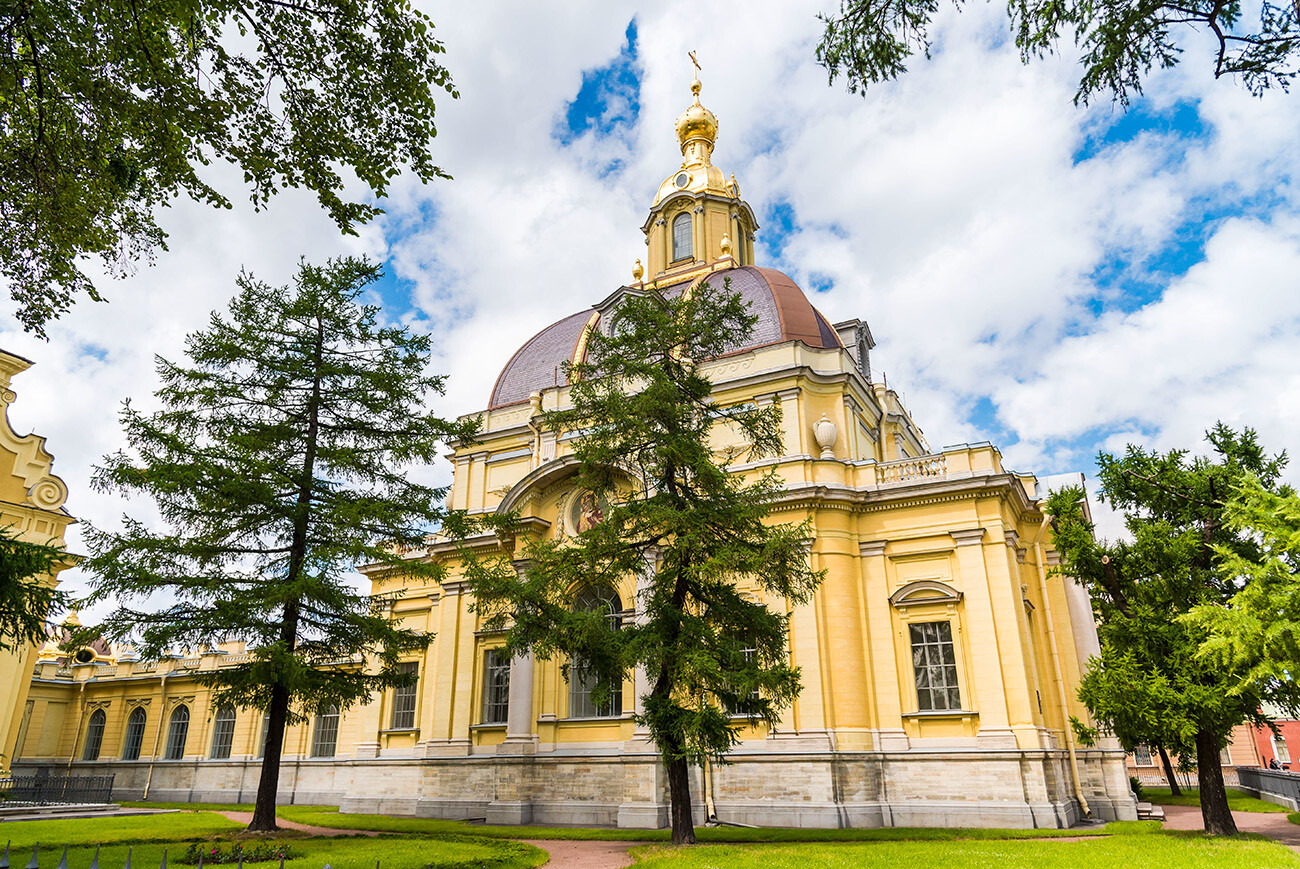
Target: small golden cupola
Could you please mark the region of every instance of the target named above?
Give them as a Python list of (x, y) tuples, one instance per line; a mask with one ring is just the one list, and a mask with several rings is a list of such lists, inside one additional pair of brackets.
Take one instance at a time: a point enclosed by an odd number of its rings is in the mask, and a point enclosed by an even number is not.
[(718, 118), (699, 101), (702, 86), (698, 76), (699, 66), (692, 51), (691, 58), (695, 71), (691, 87), (693, 102), (676, 120), (676, 130), (683, 159), (680, 167), (661, 184), (653, 200), (648, 218), (642, 227), (647, 243), (645, 282), (654, 282), (668, 275), (675, 282), (693, 271), (753, 263), (753, 242), (757, 224), (750, 206), (743, 201), (734, 174), (729, 178), (711, 161), (719, 127)]

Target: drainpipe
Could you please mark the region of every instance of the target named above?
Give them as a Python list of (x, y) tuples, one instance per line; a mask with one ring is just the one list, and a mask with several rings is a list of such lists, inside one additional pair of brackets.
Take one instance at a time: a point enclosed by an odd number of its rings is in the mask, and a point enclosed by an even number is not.
[(84, 680), (80, 686), (79, 695), (78, 718), (76, 731), (74, 737), (74, 742), (71, 749), (67, 769), (69, 775), (71, 774), (73, 762), (74, 762), (85, 712), (85, 691), (86, 683)]
[(1054, 621), (1047, 589), (1046, 576), (1041, 541), (1051, 517), (1045, 514), (1035, 539), (1034, 545), (1040, 592), (1044, 610), (1049, 648), (1054, 667), (1058, 698), (1065, 719), (1064, 730), (1070, 765), (1074, 792), (1085, 817), (1091, 817), (1090, 807), (1081, 789), (1073, 731), (1068, 720), (1068, 699), (1066, 693), (1054, 626)]
[(713, 794), (713, 786), (711, 762), (706, 754), (702, 764), (704, 795), (706, 812), (705, 825), (718, 824)]
[(162, 674), (160, 678), (160, 702), (155, 740), (147, 773), (146, 783), (142, 797), (142, 801), (147, 801), (149, 796), (154, 768), (156, 762), (159, 744), (163, 727), (163, 719), (165, 714), (166, 682), (168, 674)]

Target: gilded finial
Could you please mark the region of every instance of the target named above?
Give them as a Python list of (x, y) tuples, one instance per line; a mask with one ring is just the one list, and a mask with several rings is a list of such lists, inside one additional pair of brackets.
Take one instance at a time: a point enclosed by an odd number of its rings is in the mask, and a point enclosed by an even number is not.
[(640, 259), (636, 259), (632, 273), (634, 280), (639, 281), (642, 277), (643, 273), (643, 267)]
[(701, 67), (697, 60), (695, 51), (693, 50), (687, 53), (693, 65), (693, 81), (691, 87), (691, 91), (695, 98), (695, 103), (699, 104), (699, 94), (702, 87), (698, 75)]

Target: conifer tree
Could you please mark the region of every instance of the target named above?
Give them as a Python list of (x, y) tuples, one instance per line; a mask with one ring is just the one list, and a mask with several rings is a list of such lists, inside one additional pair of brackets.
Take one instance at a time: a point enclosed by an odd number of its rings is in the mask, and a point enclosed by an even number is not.
[[(736, 744), (741, 721), (771, 723), (800, 691), (799, 670), (787, 662), (788, 611), (810, 600), (823, 575), (810, 569), (805, 546), (809, 525), (770, 524), (771, 504), (782, 488), (774, 474), (743, 476), (726, 470), (737, 451), (715, 449), (712, 439), (723, 426), (744, 444), (747, 461), (783, 451), (778, 407), (720, 406), (712, 401), (706, 361), (740, 345), (757, 322), (737, 293), (704, 285), (679, 296), (663, 296), (653, 290), (623, 300), (611, 335), (591, 332), (586, 361), (569, 367), (571, 409), (545, 414), (543, 425), (558, 432), (581, 432), (573, 451), (580, 464), (578, 483), (607, 505), (601, 521), (568, 538), (531, 538), (522, 545), (524, 569), (519, 573), (508, 559), (467, 559), (465, 571), (488, 627), (506, 630), (506, 651), (511, 654), (529, 650), (543, 658), (567, 659), (566, 678), (582, 678), (600, 706), (641, 666), (649, 689), (634, 720), (648, 729), (666, 767), (673, 843), (694, 843), (688, 765), (725, 754)], [(629, 577), (638, 578), (635, 619), (582, 603), (609, 598), (608, 590)], [(765, 602), (743, 592), (745, 587), (759, 591)]]
[(55, 611), (67, 605), (68, 597), (45, 578), (65, 556), (62, 547), (22, 540), (8, 528), (0, 528), (0, 652), (21, 648), (25, 645), (43, 642), (47, 635), (47, 626)]
[[(1276, 487), (1286, 456), (1268, 457), (1250, 428), (1239, 433), (1220, 423), (1206, 435), (1216, 456), (1190, 458), (1184, 449), (1161, 454), (1130, 445), (1123, 457), (1102, 453), (1098, 459), (1101, 497), (1123, 512), (1131, 540), (1097, 541), (1080, 507), (1081, 492), (1077, 487), (1052, 494), (1048, 504), (1063, 571), (1077, 578), (1089, 590), (1098, 622), (1101, 654), (1081, 681), (1079, 695), (1097, 722), (1129, 743), (1155, 734), (1167, 747), (1194, 749), (1204, 827), (1212, 836), (1236, 833), (1223, 782), (1220, 757), (1234, 727), (1245, 722), (1264, 724), (1261, 705), (1266, 700), (1292, 709), (1300, 696), (1291, 682), (1247, 680), (1245, 668), (1202, 655), (1206, 629), (1183, 616), (1199, 607), (1223, 607), (1238, 589), (1222, 576), (1224, 562), (1260, 563), (1260, 539), (1230, 522), (1229, 500), (1242, 482), (1253, 477), (1267, 488)], [(1096, 734), (1076, 724), (1087, 740)]]
[[(127, 403), (121, 415), (130, 449), (108, 456), (94, 478), (99, 490), (153, 500), (164, 528), (127, 517), (120, 533), (93, 528), (89, 534), (95, 600), (116, 600), (119, 605), (102, 627), (113, 638), (137, 637), (146, 656), (227, 639), (246, 640), (250, 647), (250, 661), (198, 675), (215, 690), (215, 702), (265, 710), (269, 718), (252, 830), (275, 830), (275, 799), (285, 727), (328, 707), (346, 708), (387, 687), (409, 684), (411, 675), (398, 672), (400, 654), (427, 646), (430, 636), (389, 621), (385, 601), (357, 591), (352, 571), (358, 562), (398, 565), (402, 546), (417, 543), (442, 516), (442, 490), (411, 481), (404, 472), (407, 466), (432, 462), (439, 442), (468, 435), (465, 425), (444, 421), (424, 409), (430, 392), (441, 392), (444, 378), (427, 374), (430, 338), (380, 324), (378, 308), (360, 304), (359, 297), (381, 272), (363, 259), (343, 258), (319, 267), (301, 263), (293, 287), (273, 287), (244, 272), (227, 317), (214, 313), (207, 328), (187, 337), (188, 366), (157, 359), (159, 410), (145, 415)], [(438, 565), (403, 564), (405, 572), (437, 578)], [(173, 600), (159, 610), (147, 605), (158, 594)]]

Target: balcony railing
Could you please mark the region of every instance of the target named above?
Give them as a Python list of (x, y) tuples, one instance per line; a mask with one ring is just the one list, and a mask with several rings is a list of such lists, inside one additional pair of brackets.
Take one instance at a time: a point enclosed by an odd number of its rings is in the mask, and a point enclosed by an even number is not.
[(1293, 809), (1300, 809), (1300, 776), (1292, 773), (1252, 767), (1239, 767), (1237, 771), (1239, 786), (1248, 791), (1252, 791), (1271, 802), (1286, 805)]
[(947, 473), (947, 464), (946, 457), (942, 455), (930, 455), (876, 464), (876, 485), (884, 485), (925, 481), (944, 477)]

